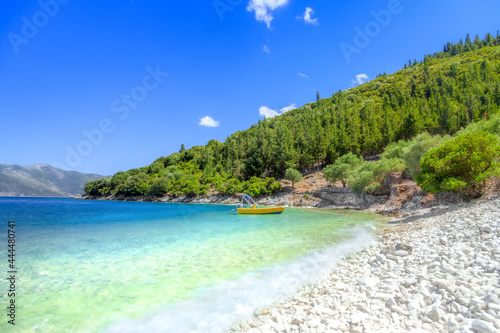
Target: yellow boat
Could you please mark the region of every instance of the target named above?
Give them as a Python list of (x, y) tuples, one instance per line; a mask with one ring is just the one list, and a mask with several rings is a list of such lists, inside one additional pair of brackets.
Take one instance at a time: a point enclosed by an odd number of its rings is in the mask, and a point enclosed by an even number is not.
[[(233, 212), (237, 211), (237, 213), (242, 214), (281, 214), (285, 209), (285, 207), (270, 207), (264, 208), (258, 207), (254, 200), (247, 194), (242, 194), (242, 202), (237, 208), (233, 210)], [(248, 207), (245, 207), (245, 203), (246, 205)]]
[(270, 207), (268, 208), (237, 208), (238, 213), (241, 214), (281, 214), (285, 209), (285, 207)]

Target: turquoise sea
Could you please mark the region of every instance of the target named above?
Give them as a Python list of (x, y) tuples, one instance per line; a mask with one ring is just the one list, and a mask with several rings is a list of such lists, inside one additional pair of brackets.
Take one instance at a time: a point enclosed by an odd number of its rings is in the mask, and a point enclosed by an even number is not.
[(250, 316), (257, 307), (265, 307), (285, 297), (293, 295), (304, 284), (312, 283), (332, 269), (341, 258), (368, 245), (372, 241), (375, 230), (385, 221), (377, 215), (359, 212), (287, 208), (282, 215), (249, 216), (231, 214), (233, 206), (215, 205), (94, 201), (46, 198), (0, 198), (0, 223), (4, 223), (0, 244), (0, 268), (7, 276), (7, 221), (16, 220), (16, 329), (7, 323), (5, 305), (11, 300), (4, 291), (8, 289), (8, 281), (1, 279), (3, 318), (0, 322), (0, 332), (225, 332), (239, 319)]

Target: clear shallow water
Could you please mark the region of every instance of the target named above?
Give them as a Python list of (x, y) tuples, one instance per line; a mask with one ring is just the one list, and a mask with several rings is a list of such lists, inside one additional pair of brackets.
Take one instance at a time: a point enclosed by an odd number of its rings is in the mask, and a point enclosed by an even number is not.
[[(313, 282), (321, 273), (326, 273), (344, 256), (367, 245), (372, 239), (373, 225), (383, 220), (376, 215), (354, 212), (287, 208), (282, 215), (253, 216), (233, 215), (230, 206), (151, 203), (82, 201), (69, 199), (21, 198), (0, 198), (0, 223), (16, 220), (17, 311), (16, 316), (16, 331), (23, 332), (110, 332), (201, 331), (224, 331), (236, 320), (252, 313), (255, 307), (268, 305), (281, 298), (292, 294), (303, 284)], [(0, 246), (0, 258), (6, 258), (6, 231)], [(0, 332), (11, 328), (3, 319), (0, 323)], [(7, 304), (8, 297), (2, 292), (2, 304)], [(2, 280), (1, 290), (6, 290), (7, 282)], [(4, 265), (7, 272), (7, 258)]]

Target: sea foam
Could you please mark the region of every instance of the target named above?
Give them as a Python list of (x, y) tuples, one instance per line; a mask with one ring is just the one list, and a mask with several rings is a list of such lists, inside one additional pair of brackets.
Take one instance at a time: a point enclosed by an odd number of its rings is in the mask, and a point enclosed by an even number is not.
[(285, 264), (277, 265), (249, 274), (235, 281), (231, 281), (203, 290), (196, 300), (184, 301), (170, 308), (164, 309), (150, 316), (132, 320), (126, 320), (112, 325), (107, 332), (135, 332), (224, 332), (231, 328), (236, 322), (251, 316), (256, 308), (264, 308), (295, 294), (304, 286), (316, 282), (330, 272), (340, 261), (351, 253), (361, 250), (374, 243), (374, 237), (372, 233), (362, 228), (356, 228), (352, 231), (356, 236), (328, 248), (314, 251), (291, 262)]

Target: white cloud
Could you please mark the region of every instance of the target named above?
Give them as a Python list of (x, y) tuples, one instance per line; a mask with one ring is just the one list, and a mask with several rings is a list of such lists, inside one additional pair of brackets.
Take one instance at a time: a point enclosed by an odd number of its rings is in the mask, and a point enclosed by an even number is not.
[(254, 11), (255, 13), (255, 17), (258, 21), (262, 21), (266, 23), (268, 28), (271, 29), (271, 21), (273, 20), (272, 11), (279, 7), (286, 5), (290, 0), (250, 0), (250, 1), (246, 9), (251, 12)]
[(280, 114), (274, 110), (271, 109), (265, 106), (261, 106), (259, 109), (259, 115), (264, 117), (265, 118), (272, 118)]
[(294, 109), (296, 109), (296, 104), (294, 103), (290, 105), (282, 108), (280, 111), (282, 113), (284, 113), (290, 111)]
[(268, 54), (272, 53), (271, 52), (269, 48), (265, 45), (263, 47), (263, 51), (267, 53)]
[(369, 79), (368, 75), (364, 74), (358, 74), (353, 81), (352, 79), (352, 83), (355, 87), (355, 85), (359, 85), (364, 83)]
[(298, 75), (304, 78), (309, 78), (309, 76), (305, 74), (299, 72)]
[(199, 125), (209, 127), (218, 127), (220, 123), (217, 121), (208, 116), (205, 117), (200, 119)]
[(296, 104), (294, 103), (288, 106), (287, 106), (280, 109), (280, 112), (277, 112), (277, 111), (265, 106), (261, 106), (259, 109), (259, 115), (262, 116), (267, 119), (268, 118), (272, 118), (289, 111), (296, 109)]
[(316, 25), (318, 24), (318, 20), (317, 18), (313, 19), (312, 20), (311, 15), (313, 15), (315, 13), (313, 9), (309, 7), (306, 7), (306, 10), (303, 17), (305, 22), (306, 23), (310, 24), (314, 24)]

